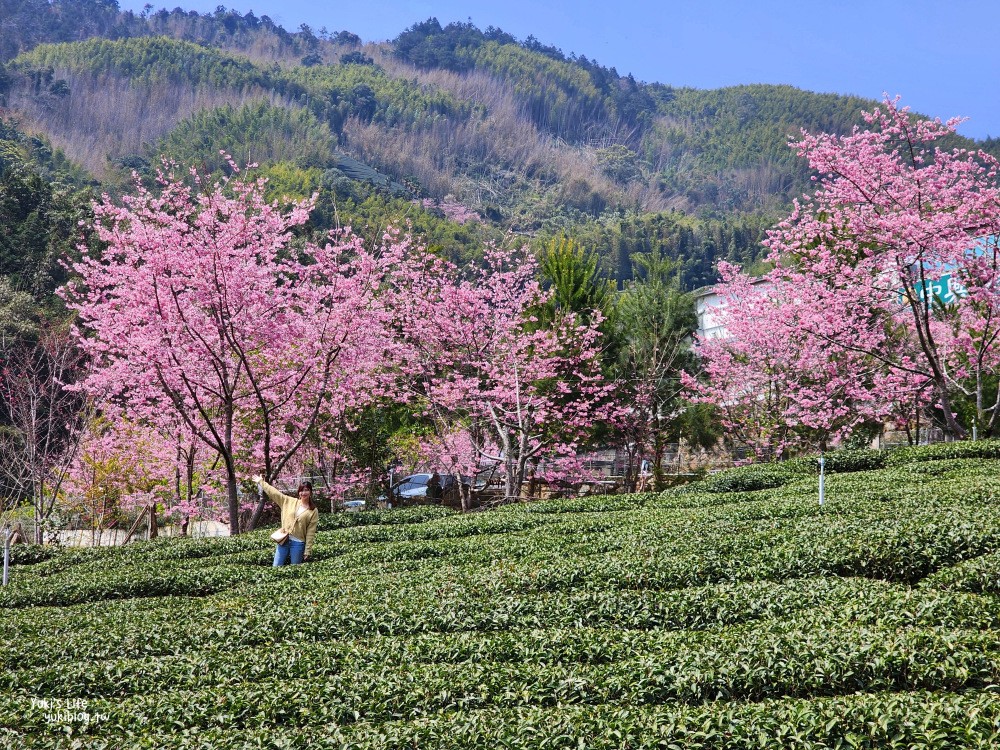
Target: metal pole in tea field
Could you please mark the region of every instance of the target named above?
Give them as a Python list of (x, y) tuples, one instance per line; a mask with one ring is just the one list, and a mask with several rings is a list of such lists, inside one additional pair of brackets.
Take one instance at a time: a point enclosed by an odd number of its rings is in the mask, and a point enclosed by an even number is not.
[(3, 530), (4, 534), (3, 551), (3, 566), (2, 585), (7, 587), (9, 580), (10, 550), (10, 543), (13, 532), (9, 524), (5, 525)]
[(825, 459), (822, 455), (819, 459), (820, 472), (819, 479), (819, 504), (824, 505), (825, 487), (825, 473), (824, 469), (825, 465)]

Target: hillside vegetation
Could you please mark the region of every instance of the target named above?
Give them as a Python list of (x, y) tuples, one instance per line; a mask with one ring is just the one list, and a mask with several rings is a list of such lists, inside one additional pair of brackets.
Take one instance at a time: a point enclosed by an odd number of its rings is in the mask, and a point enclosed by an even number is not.
[(65, 271), (58, 263), (66, 254), (74, 252), (74, 245), (85, 237), (77, 223), (88, 216), (91, 181), (86, 174), (66, 159), (65, 155), (43, 139), (29, 136), (0, 118), (0, 336), (10, 327), (18, 327), (31, 312), (12, 312), (18, 306), (10, 295), (12, 289), (29, 297), (32, 306), (53, 304), (52, 292), (65, 278)]
[[(311, 563), (279, 570), (269, 568), (273, 548), (264, 531), (225, 540), (161, 540), (115, 549), (57, 551), (37, 546), (16, 549), (13, 585), (0, 593), (1, 738), (21, 748), (137, 747), (232, 748), (266, 743), (279, 734), (288, 747), (594, 748), (761, 748), (761, 743), (806, 748), (987, 748), (1000, 741), (1000, 606), (1000, 519), (997, 508), (1000, 444), (984, 441), (878, 453), (833, 454), (824, 507), (817, 504), (814, 460), (731, 470), (687, 487), (654, 494), (560, 500), (462, 516), (437, 508), (323, 515)], [(46, 721), (42, 698), (83, 699), (95, 721)]]
[[(218, 8), (212, 13), (172, 10), (121, 11), (113, 0), (15, 0), (0, 48), (0, 104), (13, 113), (18, 130), (41, 135), (116, 193), (129, 190), (132, 168), (149, 177), (161, 153), (189, 163), (220, 165), (219, 149), (259, 161), (293, 194), (319, 189), (326, 205), (317, 216), (316, 229), (340, 225), (342, 205), (355, 224), (379, 228), (414, 217), (411, 208), (389, 215), (385, 207), (400, 199), (459, 202), (481, 215), (496, 238), (512, 231), (543, 247), (552, 237), (576, 237), (601, 254), (604, 272), (621, 282), (630, 278), (629, 254), (661, 250), (680, 260), (686, 288), (713, 282), (719, 258), (754, 263), (762, 234), (811, 183), (808, 168), (786, 144), (802, 130), (844, 132), (860, 122), (860, 111), (875, 104), (860, 98), (807, 92), (788, 86), (750, 85), (702, 91), (637, 80), (582, 55), (569, 55), (532, 37), (520, 40), (497, 28), (480, 29), (469, 23), (442, 25), (434, 18), (411, 25), (390, 42), (368, 45), (348, 30), (333, 32), (304, 25), (291, 33), (264, 16)], [(976, 146), (956, 136), (947, 146)], [(979, 144), (996, 152), (1000, 140)], [(374, 214), (362, 213), (375, 195)]]

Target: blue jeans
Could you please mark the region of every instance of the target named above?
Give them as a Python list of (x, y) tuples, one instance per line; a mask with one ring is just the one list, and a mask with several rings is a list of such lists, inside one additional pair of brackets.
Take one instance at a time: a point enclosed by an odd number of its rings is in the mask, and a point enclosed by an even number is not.
[(285, 565), (290, 559), (290, 564), (302, 564), (305, 547), (305, 541), (297, 541), (289, 537), (284, 544), (277, 545), (274, 560), (273, 567), (279, 567)]

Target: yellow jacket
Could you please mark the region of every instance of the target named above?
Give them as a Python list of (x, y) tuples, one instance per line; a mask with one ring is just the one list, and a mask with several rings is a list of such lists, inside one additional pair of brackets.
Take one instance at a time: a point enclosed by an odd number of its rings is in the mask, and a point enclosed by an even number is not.
[(307, 510), (296, 518), (296, 513), (299, 506), (299, 499), (285, 494), (263, 480), (260, 485), (267, 497), (277, 504), (281, 510), (281, 528), (292, 536), (305, 541), (304, 556), (310, 555), (318, 523), (318, 509)]

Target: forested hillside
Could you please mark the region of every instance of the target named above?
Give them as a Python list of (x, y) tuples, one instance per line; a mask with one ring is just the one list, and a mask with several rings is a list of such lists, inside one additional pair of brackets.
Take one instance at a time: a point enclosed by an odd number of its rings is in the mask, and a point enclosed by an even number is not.
[(57, 284), (64, 280), (60, 259), (72, 251), (75, 243), (84, 239), (77, 223), (89, 214), (87, 205), (91, 194), (87, 176), (41, 139), (30, 137), (0, 119), (0, 336), (9, 328), (17, 329), (30, 318), (33, 304), (48, 305), (53, 303), (52, 294)]
[[(601, 253), (604, 270), (618, 280), (629, 277), (629, 254), (660, 249), (681, 262), (684, 283), (691, 288), (713, 280), (715, 260), (755, 261), (763, 231), (810, 184), (807, 167), (786, 144), (802, 129), (843, 132), (860, 121), (859, 111), (873, 104), (857, 98), (810, 93), (787, 86), (751, 85), (699, 91), (643, 82), (582, 56), (570, 56), (531, 37), (521, 41), (498, 29), (426, 21), (412, 25), (389, 43), (365, 44), (352, 32), (303, 27), (291, 33), (267, 18), (220, 8), (210, 14), (173, 10), (121, 12), (113, 0), (7, 0), (0, 15), (0, 102), (19, 131), (44, 137), (67, 163), (81, 167), (114, 193), (130, 189), (132, 169), (150, 177), (161, 155), (224, 170), (223, 149), (239, 162), (261, 162), (273, 179), (273, 195), (321, 193), (315, 228), (348, 223), (377, 230), (410, 219), (430, 230), (435, 244), (472, 256), (481, 240), (514, 231), (540, 247), (553, 237), (568, 236)], [(440, 205), (459, 205), (483, 221), (476, 230), (450, 220)]]

